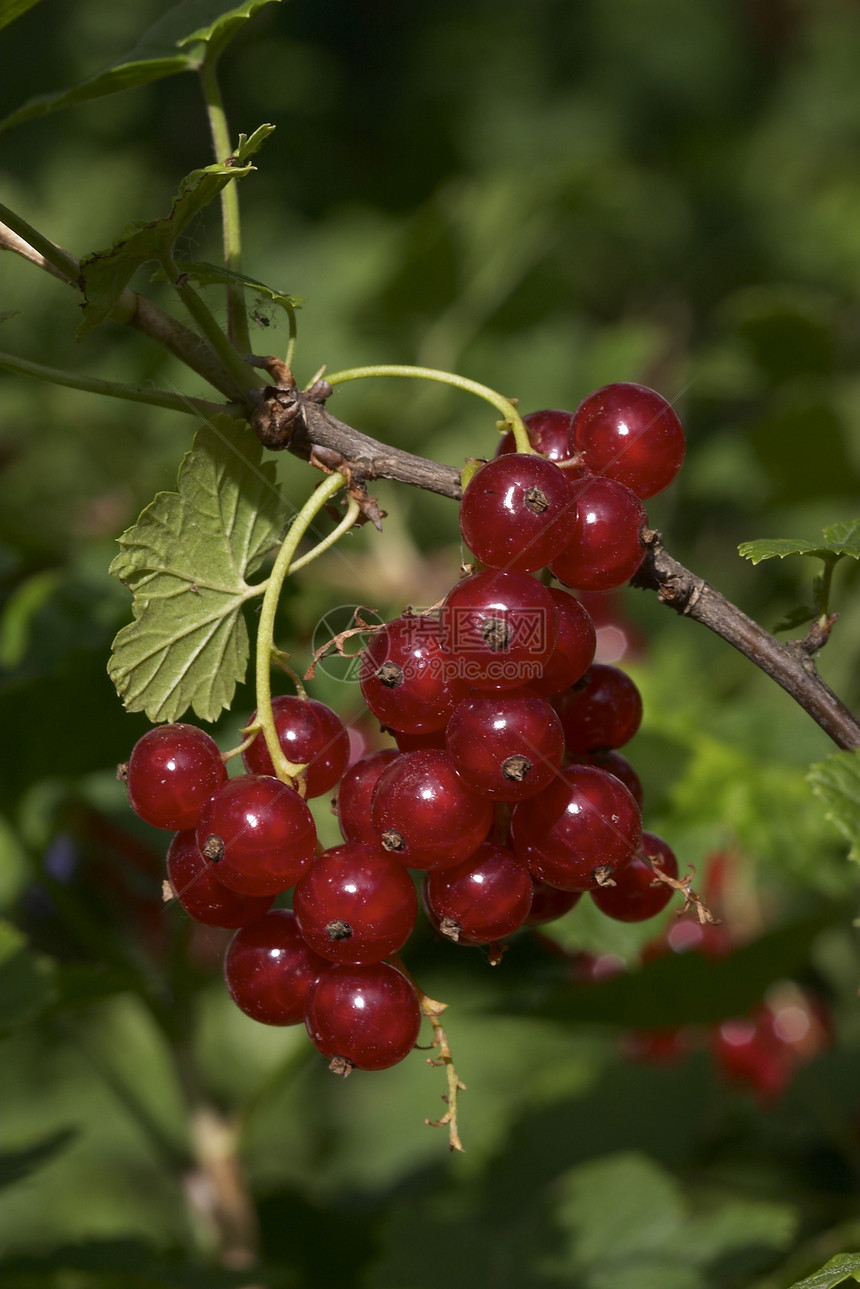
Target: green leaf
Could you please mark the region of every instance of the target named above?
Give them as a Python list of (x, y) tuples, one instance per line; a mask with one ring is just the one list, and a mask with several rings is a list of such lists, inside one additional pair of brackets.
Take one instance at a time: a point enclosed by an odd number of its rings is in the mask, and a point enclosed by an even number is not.
[(66, 1128), (58, 1130), (30, 1147), (12, 1151), (6, 1151), (0, 1154), (0, 1188), (4, 1188), (25, 1178), (37, 1169), (49, 1162), (66, 1148), (77, 1134), (75, 1129)]
[(814, 792), (827, 806), (827, 816), (848, 840), (851, 847), (848, 857), (860, 863), (860, 752), (843, 751), (811, 766), (807, 776)]
[(795, 1282), (789, 1289), (830, 1289), (846, 1280), (850, 1276), (860, 1281), (860, 1252), (846, 1252), (835, 1256), (816, 1272), (800, 1281)]
[(278, 541), (286, 510), (276, 488), (274, 463), (261, 464), (262, 448), (243, 423), (222, 415), (200, 429), (179, 470), (178, 492), (160, 493), (119, 541), (122, 550), (109, 569), (132, 590), (134, 621), (120, 631), (114, 643), (108, 671), (128, 711), (144, 711), (152, 721), (175, 721), (189, 706), (205, 721), (213, 721), (230, 703), (237, 683), (244, 677), (249, 649), (247, 628), (241, 611), (244, 603), (261, 592), (245, 580)]
[[(305, 297), (283, 293), (254, 278), (235, 272), (223, 267), (203, 262), (178, 262), (177, 267), (193, 281), (202, 287), (213, 285), (237, 285), (250, 288), (256, 295), (258, 299), (266, 299), (282, 307), (289, 313), (298, 308), (305, 302)], [(164, 275), (160, 271), (156, 277)]]
[(40, 1), (38, 0), (0, 0), (0, 30), (18, 18)]
[(813, 606), (799, 606), (785, 614), (773, 628), (774, 632), (794, 629), (807, 623), (819, 616), (819, 611)]
[[(134, 47), (97, 74), (72, 87), (31, 98), (0, 123), (0, 130), (95, 98), (140, 86), (177, 73), (199, 70), (210, 44), (220, 52), (246, 21), (265, 5), (280, 0), (247, 0), (240, 4), (225, 4), (224, 0), (185, 0), (172, 8), (145, 32)], [(27, 6), (29, 0), (4, 0), (4, 7), (0, 11), (0, 26), (6, 7)]]
[(251, 1281), (279, 1289), (297, 1285), (295, 1279), (289, 1272), (269, 1267), (249, 1267), (242, 1270), (223, 1269), (201, 1261), (189, 1262), (177, 1256), (164, 1255), (140, 1239), (122, 1238), (98, 1240), (94, 1238), (29, 1254), (16, 1253), (3, 1262), (3, 1289), (115, 1289), (120, 1285), (125, 1289), (240, 1289)]
[(55, 964), (51, 959), (31, 951), (28, 947), (26, 937), (10, 923), (3, 921), (0, 925), (0, 1031), (5, 1032), (27, 1024), (38, 1017), (52, 1002), (55, 991)]
[(845, 555), (860, 560), (860, 520), (840, 522), (827, 528), (823, 531), (824, 541), (810, 541), (802, 539), (759, 539), (741, 543), (738, 549), (740, 555), (756, 565), (764, 560), (777, 557), (781, 559), (794, 554), (812, 555), (830, 562)]
[(595, 983), (575, 984), (565, 977), (549, 988), (508, 989), (497, 1004), (497, 1009), (573, 1025), (586, 1022), (647, 1029), (714, 1023), (747, 1013), (775, 980), (794, 977), (807, 964), (811, 941), (833, 920), (832, 913), (780, 928), (734, 950), (728, 957), (716, 960), (695, 952), (661, 955), (640, 970)]
[(250, 136), (240, 135), (237, 149), (229, 163), (214, 164), (191, 172), (182, 182), (169, 214), (153, 222), (129, 224), (116, 243), (105, 251), (93, 253), (81, 262), (81, 284), (86, 300), (78, 333), (79, 338), (107, 318), (135, 271), (144, 263), (167, 255), (176, 239), (198, 212), (216, 198), (226, 184), (249, 173), (254, 167), (248, 162), (274, 130), (274, 126), (262, 125)]

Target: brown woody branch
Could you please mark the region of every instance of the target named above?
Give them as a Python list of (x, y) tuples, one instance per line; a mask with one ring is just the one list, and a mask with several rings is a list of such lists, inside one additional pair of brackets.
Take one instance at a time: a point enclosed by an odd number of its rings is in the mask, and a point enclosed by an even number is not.
[[(706, 582), (667, 554), (657, 533), (645, 533), (647, 552), (642, 566), (630, 584), (656, 592), (661, 602), (717, 633), (781, 686), (821, 727), (840, 749), (860, 749), (860, 723), (819, 676), (812, 656), (826, 640), (827, 631), (812, 629), (806, 640), (779, 641)], [(283, 446), (306, 459), (314, 446), (332, 450), (353, 466), (354, 478), (369, 481), (380, 478), (396, 480), (458, 500), (461, 495), (459, 471), (386, 445), (358, 431), (332, 416), (323, 406), (292, 389), (290, 396), (290, 428)]]

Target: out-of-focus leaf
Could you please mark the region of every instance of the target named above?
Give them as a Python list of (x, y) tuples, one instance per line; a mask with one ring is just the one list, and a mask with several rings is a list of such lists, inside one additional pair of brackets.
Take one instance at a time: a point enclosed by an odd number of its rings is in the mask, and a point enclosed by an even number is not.
[(78, 334), (80, 338), (108, 316), (137, 268), (148, 261), (157, 260), (167, 254), (176, 239), (194, 216), (215, 198), (228, 183), (247, 174), (254, 168), (247, 159), (256, 153), (275, 128), (270, 125), (262, 125), (251, 136), (241, 135), (234, 155), (229, 162), (215, 164), (193, 171), (183, 179), (168, 216), (148, 223), (135, 222), (127, 227), (118, 241), (105, 251), (92, 253), (81, 262), (81, 282), (86, 301)]
[(741, 543), (738, 548), (740, 555), (750, 560), (754, 565), (768, 559), (777, 557), (781, 559), (794, 554), (812, 555), (825, 560), (831, 560), (845, 556), (860, 560), (860, 520), (852, 520), (829, 526), (823, 533), (824, 541), (811, 541), (803, 539), (759, 539)]
[(789, 1289), (830, 1289), (851, 1277), (860, 1281), (860, 1252), (838, 1254), (832, 1258), (821, 1268), (810, 1276), (794, 1283)]
[(70, 1128), (57, 1131), (33, 1145), (22, 1149), (3, 1152), (0, 1156), (0, 1188), (4, 1188), (21, 1180), (50, 1161), (67, 1147), (76, 1135), (75, 1130)]
[(39, 1016), (52, 1002), (56, 994), (55, 963), (44, 955), (36, 954), (27, 947), (26, 937), (9, 922), (0, 922), (0, 1032), (6, 1032), (26, 1024)]
[(287, 1272), (267, 1267), (250, 1267), (241, 1271), (222, 1269), (205, 1262), (196, 1263), (160, 1255), (155, 1249), (141, 1241), (116, 1239), (62, 1246), (43, 1254), (32, 1256), (13, 1256), (2, 1264), (4, 1289), (117, 1289), (121, 1285), (123, 1289), (238, 1289), (251, 1283), (264, 1284), (274, 1289), (290, 1289), (296, 1282)]
[(4, 28), (35, 5), (40, 0), (0, 0), (0, 29)]
[(260, 592), (245, 580), (277, 541), (286, 511), (275, 486), (274, 464), (261, 465), (262, 447), (242, 422), (220, 416), (197, 432), (192, 449), (183, 460), (176, 493), (160, 493), (119, 541), (122, 549), (109, 570), (132, 590), (134, 621), (117, 634), (108, 671), (128, 710), (145, 712), (152, 721), (175, 721), (190, 705), (201, 719), (212, 722), (230, 704), (236, 684), (244, 677), (250, 644), (241, 606)]
[[(221, 50), (248, 19), (265, 5), (277, 0), (247, 0), (240, 4), (225, 4), (225, 0), (186, 0), (172, 8), (145, 32), (134, 47), (97, 74), (70, 88), (33, 97), (0, 123), (0, 130), (99, 97), (143, 85), (177, 73), (197, 70), (201, 65), (210, 43)], [(0, 12), (0, 27), (6, 7), (29, 7), (28, 0), (6, 0)]]
[(860, 753), (841, 750), (824, 761), (814, 764), (809, 770), (808, 779), (815, 793), (827, 806), (827, 816), (849, 841), (851, 848), (849, 854), (851, 859), (860, 862)]
[(784, 615), (773, 627), (774, 632), (794, 629), (816, 618), (819, 614), (815, 607), (808, 606), (799, 606)]
[(512, 1011), (567, 1024), (586, 1022), (649, 1029), (714, 1023), (730, 1017), (745, 1015), (774, 981), (795, 976), (807, 963), (811, 941), (835, 918), (831, 912), (779, 929), (735, 950), (724, 959), (709, 958), (694, 952), (661, 955), (638, 971), (594, 983), (580, 984), (566, 979), (540, 994), (534, 987), (521, 991), (511, 987), (495, 1004), (500, 1011)]

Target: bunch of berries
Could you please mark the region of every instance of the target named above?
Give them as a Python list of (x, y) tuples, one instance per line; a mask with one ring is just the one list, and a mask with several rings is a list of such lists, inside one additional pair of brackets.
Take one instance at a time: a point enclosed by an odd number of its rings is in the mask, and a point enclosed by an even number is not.
[[(205, 732), (183, 723), (152, 729), (136, 744), (125, 771), (131, 805), (147, 822), (176, 831), (166, 861), (171, 890), (192, 918), (236, 931), (224, 961), (228, 989), (240, 1008), (261, 1022), (278, 1025), (304, 1022), (313, 1042), (339, 1072), (384, 1069), (405, 1057), (417, 1040), (421, 1016), (420, 995), (396, 956), (412, 932), (418, 912), (417, 877), (427, 918), (441, 935), (462, 945), (486, 945), (496, 961), (500, 942), (522, 926), (546, 923), (566, 913), (587, 891), (606, 915), (629, 922), (651, 917), (669, 902), (678, 865), (667, 843), (641, 829), (642, 785), (619, 750), (637, 732), (643, 708), (634, 682), (618, 668), (594, 663), (595, 631), (589, 614), (573, 595), (531, 576), (544, 567), (568, 589), (603, 592), (626, 583), (644, 558), (642, 501), (670, 483), (684, 459), (684, 433), (670, 406), (659, 395), (636, 385), (612, 385), (589, 396), (575, 413), (548, 410), (525, 418), (535, 453), (513, 453), (509, 442), (473, 476), (464, 493), (460, 515), (463, 540), (483, 567), (458, 581), (435, 612), (403, 614), (374, 632), (361, 659), (360, 686), (366, 705), (398, 746), (365, 755), (348, 768), (348, 734), (334, 711), (311, 699), (283, 696), (272, 703), (277, 737), (289, 763), (305, 767), (293, 786), (279, 780), (262, 736), (242, 752), (247, 774), (229, 779), (217, 746)], [(328, 793), (339, 782), (335, 807), (344, 843), (320, 852), (306, 798)], [(276, 897), (293, 888), (292, 909), (272, 908)]]

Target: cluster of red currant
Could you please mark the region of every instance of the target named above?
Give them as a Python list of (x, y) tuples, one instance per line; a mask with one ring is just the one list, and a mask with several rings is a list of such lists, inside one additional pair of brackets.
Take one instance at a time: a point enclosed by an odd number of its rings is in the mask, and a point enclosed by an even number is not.
[[(531, 575), (544, 568), (571, 590), (606, 591), (627, 582), (643, 560), (644, 499), (671, 483), (684, 457), (684, 433), (668, 402), (640, 385), (612, 385), (589, 396), (576, 412), (546, 411), (525, 418), (533, 453), (517, 452), (508, 438), (468, 482), (460, 511), (462, 538), (482, 567), (457, 582), (440, 606), (423, 614), (409, 610), (374, 632), (361, 658), (360, 686), (367, 708), (397, 742), (397, 748), (369, 753), (348, 768), (349, 736), (335, 712), (306, 697), (276, 697), (272, 706), (276, 736), (290, 764), (304, 767), (293, 787), (277, 778), (265, 740), (259, 736), (242, 752), (247, 774), (230, 779), (214, 740), (196, 727), (179, 724), (152, 729), (136, 744), (125, 771), (131, 805), (145, 821), (177, 831), (167, 854), (170, 889), (190, 915), (210, 925), (238, 928), (224, 960), (227, 985), (238, 1006), (261, 1022), (285, 1025), (304, 1021), (313, 1042), (338, 1071), (386, 1069), (415, 1046), (421, 1019), (420, 995), (396, 956), (413, 930), (419, 906), (411, 870), (422, 874), (421, 891), (427, 918), (440, 934), (460, 944), (489, 946), (494, 961), (501, 941), (522, 925), (547, 923), (571, 909), (586, 891), (610, 917), (636, 922), (659, 912), (670, 900), (678, 866), (667, 844), (641, 828), (642, 784), (619, 750), (638, 729), (643, 706), (634, 682), (616, 667), (596, 664), (593, 620), (575, 597)], [(325, 794), (339, 783), (335, 808), (345, 843), (318, 853), (314, 822), (304, 798)], [(276, 896), (294, 887), (291, 910), (271, 908)]]

